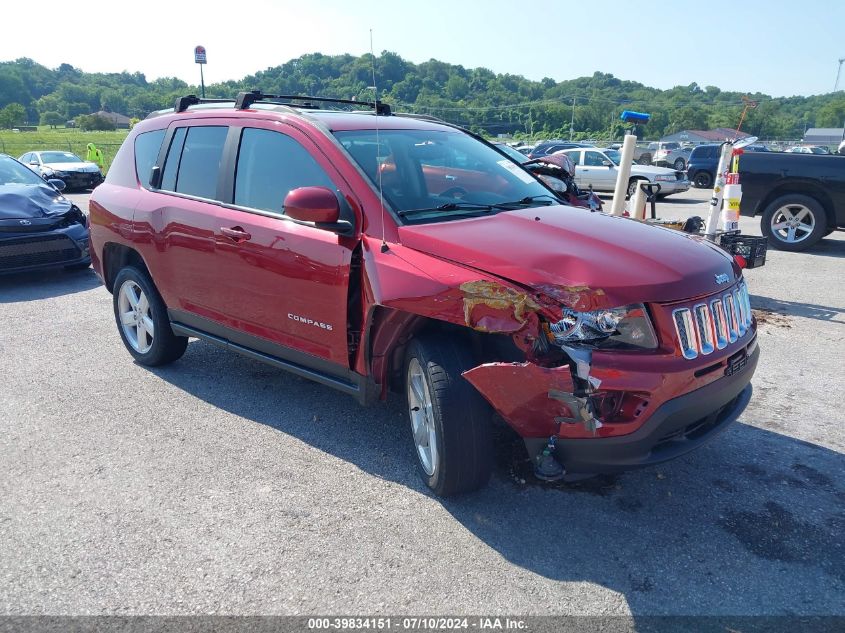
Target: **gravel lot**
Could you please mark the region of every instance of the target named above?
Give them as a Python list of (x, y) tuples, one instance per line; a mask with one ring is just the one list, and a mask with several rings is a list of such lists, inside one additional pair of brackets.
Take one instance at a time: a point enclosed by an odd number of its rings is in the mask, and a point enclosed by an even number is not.
[[(416, 476), (400, 400), (367, 409), (331, 390), (194, 340), (181, 361), (155, 371), (134, 364), (120, 342), (111, 312), (111, 299), (91, 271), (0, 277), (0, 348), (4, 369), (0, 401), (0, 614), (434, 614), (775, 614), (845, 614), (845, 420), (842, 395), (845, 370), (845, 234), (834, 233), (809, 254), (770, 252), (767, 267), (746, 273), (760, 323), (761, 361), (754, 381), (755, 395), (741, 422), (705, 448), (664, 466), (564, 487), (518, 482), (505, 455), (489, 487), (477, 494), (444, 502), (429, 496)], [(708, 193), (694, 190), (659, 205), (662, 217), (703, 215)], [(743, 230), (759, 234), (758, 222), (743, 219)]]

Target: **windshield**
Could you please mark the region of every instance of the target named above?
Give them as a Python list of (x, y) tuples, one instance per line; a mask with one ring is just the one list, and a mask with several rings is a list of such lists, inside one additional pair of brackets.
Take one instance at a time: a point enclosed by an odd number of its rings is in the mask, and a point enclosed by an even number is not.
[(30, 169), (22, 165), (13, 159), (7, 156), (0, 156), (0, 185), (14, 184), (35, 185), (45, 185), (44, 180), (37, 175)]
[(621, 163), (621, 155), (620, 151), (607, 149), (608, 150), (604, 150), (604, 153), (607, 157), (610, 160), (617, 166)]
[(40, 156), (43, 163), (74, 163), (83, 162), (79, 157), (74, 154), (69, 152), (50, 151), (48, 152), (41, 152)]
[(529, 160), (527, 156), (507, 144), (503, 144), (497, 143), (496, 147), (501, 151), (515, 160), (521, 164), (526, 162)]
[(472, 215), (488, 214), (515, 208), (557, 203), (552, 194), (529, 173), (491, 147), (462, 132), (438, 130), (381, 130), (376, 141), (376, 130), (335, 131), (335, 136), (367, 175), (376, 187), (381, 183), (385, 200), (404, 221), (414, 223), (444, 221)]

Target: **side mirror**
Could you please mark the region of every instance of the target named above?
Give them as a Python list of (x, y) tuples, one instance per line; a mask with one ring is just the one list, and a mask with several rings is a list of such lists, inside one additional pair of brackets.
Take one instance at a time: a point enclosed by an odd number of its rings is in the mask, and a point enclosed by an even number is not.
[(162, 169), (158, 166), (152, 167), (148, 182), (150, 187), (154, 189), (158, 189), (161, 187), (162, 173)]
[(330, 190), (324, 187), (302, 187), (290, 191), (285, 198), (284, 203), (285, 216), (299, 221), (312, 222), (316, 224), (337, 224), (340, 217), (340, 208), (336, 195)]
[(50, 179), (46, 181), (60, 192), (65, 190), (67, 184), (63, 180), (59, 179)]
[(602, 160), (602, 165), (606, 167), (610, 167), (614, 166), (614, 162), (613, 164), (612, 161), (606, 160)]

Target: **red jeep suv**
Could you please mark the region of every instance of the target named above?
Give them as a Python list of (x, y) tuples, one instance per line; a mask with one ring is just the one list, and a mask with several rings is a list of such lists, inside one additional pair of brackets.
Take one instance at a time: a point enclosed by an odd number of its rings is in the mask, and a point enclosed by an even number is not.
[(244, 93), (233, 101), (180, 98), (174, 109), (155, 113), (133, 128), (89, 205), (93, 266), (111, 293), (118, 332), (131, 355), (142, 365), (161, 365), (182, 357), (190, 337), (200, 338), (348, 393), (362, 403), (386, 398), (389, 388), (404, 393), (420, 474), (430, 488), (443, 495), (476, 489), (486, 483), (492, 468), (492, 424), (502, 419), (521, 436), (541, 478), (615, 471), (662, 462), (688, 452), (719, 433), (742, 413), (752, 395), (750, 381), (758, 360), (755, 323), (741, 271), (727, 253), (700, 237), (561, 204), (554, 192), (495, 147), (463, 129), (423, 117), (392, 114), (387, 104)]

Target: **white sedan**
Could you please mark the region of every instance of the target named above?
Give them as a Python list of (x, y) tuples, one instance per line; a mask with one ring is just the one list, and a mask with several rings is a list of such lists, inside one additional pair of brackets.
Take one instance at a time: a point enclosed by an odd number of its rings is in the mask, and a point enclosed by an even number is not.
[(84, 161), (77, 155), (66, 151), (32, 151), (21, 156), (17, 159), (43, 177), (59, 179), (65, 182), (68, 189), (90, 189), (95, 187), (103, 181), (103, 175), (98, 165), (92, 162)]
[[(580, 188), (586, 189), (591, 186), (594, 191), (613, 192), (615, 188), (621, 156), (620, 152), (616, 150), (592, 148), (577, 148), (555, 152), (568, 155), (576, 165), (575, 177), (576, 183)], [(634, 193), (638, 180), (654, 182), (660, 185), (658, 197), (686, 191), (691, 187), (685, 172), (661, 167), (633, 164), (631, 170), (627, 191), (629, 196)]]

